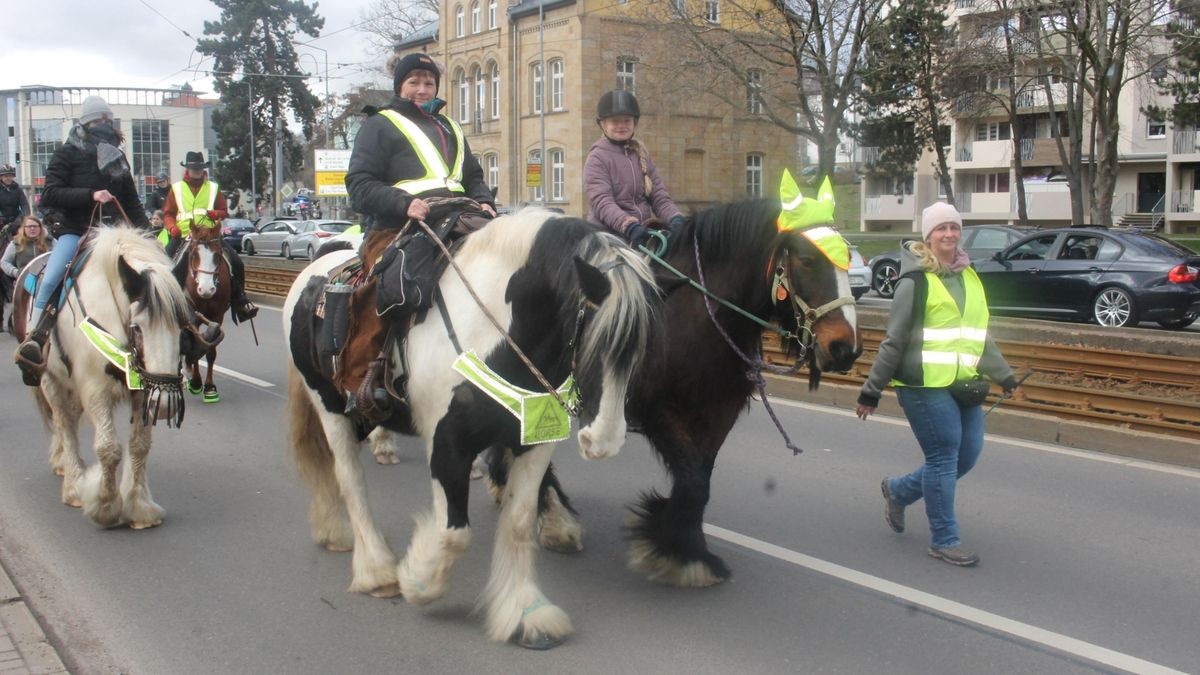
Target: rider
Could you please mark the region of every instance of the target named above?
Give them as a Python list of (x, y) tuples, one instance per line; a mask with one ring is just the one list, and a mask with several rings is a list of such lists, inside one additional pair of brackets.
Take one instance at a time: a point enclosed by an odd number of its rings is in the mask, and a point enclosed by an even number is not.
[(147, 213), (151, 213), (164, 209), (171, 187), (168, 173), (165, 171), (160, 171), (156, 177), (156, 186), (147, 197), (144, 206)]
[[(175, 258), (182, 239), (190, 234), (192, 228), (209, 228), (220, 227), (220, 221), (229, 216), (225, 198), (219, 190), (217, 183), (209, 180), (206, 169), (210, 166), (201, 152), (188, 151), (181, 165), (186, 169), (184, 179), (174, 184), (169, 192), (163, 209), (164, 233), (170, 234), (166, 247), (168, 256)], [(232, 274), (231, 295), (233, 314), (238, 321), (245, 321), (256, 316), (259, 309), (245, 296), (244, 281), (244, 266), (239, 256), (228, 243), (222, 239), (222, 248), (231, 265)], [(175, 262), (174, 273), (182, 286), (186, 283), (187, 255), (182, 255)], [(160, 241), (168, 235), (160, 235)]]
[[(439, 112), (446, 102), (436, 96), (440, 82), (440, 71), (427, 54), (409, 54), (398, 61), (394, 68), (393, 89), (395, 96), (387, 106), (368, 116), (357, 134), (345, 182), (354, 208), (372, 222), (361, 250), (363, 264), (369, 269), (409, 220), (425, 220), (432, 223), (430, 198), (466, 197), (474, 200), (485, 217), (495, 217), (492, 193), (485, 182), (483, 171), (472, 152), (458, 123)], [(345, 349), (348, 355), (371, 352), (372, 357), (382, 349), (385, 327), (373, 309), (355, 317), (372, 323), (355, 327), (351, 340), (357, 336), (370, 342), (371, 349)], [(342, 365), (341, 387), (355, 393), (370, 364), (345, 361)]]
[(667, 224), (672, 233), (683, 224), (683, 217), (669, 195), (644, 144), (633, 138), (640, 116), (640, 108), (634, 93), (623, 90), (611, 90), (602, 95), (598, 104), (596, 121), (603, 135), (590, 149), (584, 166), (584, 186), (589, 205), (588, 219), (622, 235), (635, 247), (645, 242), (650, 230), (650, 222), (654, 217)]
[(94, 224), (92, 214), (98, 204), (101, 217), (121, 221), (120, 205), (133, 225), (143, 229), (149, 227), (127, 160), (119, 148), (125, 139), (120, 131), (114, 128), (112, 109), (101, 96), (89, 96), (82, 102), (78, 123), (70, 130), (66, 142), (53, 153), (45, 173), (45, 187), (40, 203), (41, 208), (57, 208), (61, 211), (56, 244), (48, 260), (34, 300), (30, 324), (34, 327), (16, 352), (15, 359), (23, 374), (23, 382), (36, 387), (45, 368), (44, 350), (54, 323), (57, 306), (50, 303), (57, 296), (69, 264), (74, 257), (81, 238)]

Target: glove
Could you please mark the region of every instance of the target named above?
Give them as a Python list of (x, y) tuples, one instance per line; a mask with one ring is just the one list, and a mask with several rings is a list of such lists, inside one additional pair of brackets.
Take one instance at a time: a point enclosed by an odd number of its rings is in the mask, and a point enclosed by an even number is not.
[(206, 214), (208, 218), (214, 221), (220, 219), (220, 212), (213, 210), (207, 210)]
[(627, 227), (626, 231), (626, 235), (630, 243), (635, 249), (645, 242), (649, 234), (648, 229), (639, 222), (635, 222)]
[(671, 235), (677, 234), (684, 224), (684, 219), (682, 215), (674, 215), (668, 222), (668, 229)]
[(1001, 385), (1005, 396), (1008, 397), (1013, 395), (1019, 386), (1018, 381), (1015, 376), (1010, 375)]
[(182, 237), (180, 229), (176, 226), (171, 227), (167, 228), (169, 234), (174, 238), (178, 238)]

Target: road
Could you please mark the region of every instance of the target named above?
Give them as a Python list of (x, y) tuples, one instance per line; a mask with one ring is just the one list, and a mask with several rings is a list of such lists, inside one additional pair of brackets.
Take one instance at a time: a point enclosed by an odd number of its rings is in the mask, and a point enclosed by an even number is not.
[[(731, 582), (706, 590), (660, 587), (625, 569), (622, 520), (639, 491), (664, 484), (663, 473), (641, 438), (633, 437), (619, 457), (589, 464), (566, 442), (556, 453), (561, 477), (585, 520), (585, 551), (576, 555), (542, 554), (538, 565), (545, 592), (571, 615), (578, 632), (556, 650), (541, 654), (487, 642), (473, 607), (486, 577), (496, 513), (482, 485), (472, 486), (473, 546), (461, 562), (448, 597), (428, 609), (347, 593), (349, 557), (319, 549), (307, 536), (306, 494), (288, 460), (284, 439), (283, 357), (279, 312), (265, 307), (257, 324), (262, 346), (254, 347), (247, 330), (234, 327), (222, 348), (220, 363), (240, 376), (217, 375), (223, 401), (206, 407), (191, 399), (182, 431), (158, 428), (149, 462), (150, 487), (167, 512), (163, 526), (148, 531), (98, 530), (75, 509), (58, 504), (59, 480), (48, 471), (45, 434), (14, 368), (0, 368), (0, 467), (0, 556), (74, 673), (229, 673), (512, 672), (527, 671), (619, 673), (868, 673), (1075, 673), (1165, 669), (1200, 672), (1200, 641), (1195, 639), (1200, 593), (1200, 472), (1001, 438), (989, 438), (981, 463), (959, 488), (963, 541), (984, 559), (978, 569), (955, 568), (925, 556), (928, 530), (919, 508), (909, 511), (909, 533), (895, 536), (883, 523), (878, 479), (913, 468), (920, 453), (906, 425), (880, 416), (865, 423), (837, 410), (780, 401), (775, 410), (806, 452), (792, 458), (758, 405), (734, 428), (718, 463), (708, 517), (712, 546), (735, 570)], [(430, 504), (428, 473), (416, 443), (407, 440), (397, 466), (375, 466), (364, 452), (372, 504), (393, 548), (402, 554), (416, 513)], [(3, 335), (0, 350), (16, 346), (11, 336)]]

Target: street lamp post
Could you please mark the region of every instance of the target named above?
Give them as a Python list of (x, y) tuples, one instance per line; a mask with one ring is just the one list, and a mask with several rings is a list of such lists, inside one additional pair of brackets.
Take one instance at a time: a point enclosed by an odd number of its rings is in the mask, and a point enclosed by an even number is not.
[[(324, 115), (325, 144), (327, 148), (332, 146), (330, 135), (329, 94), (329, 78), (328, 51), (321, 47), (312, 44), (304, 43), (296, 43), (302, 46), (323, 51), (325, 69), (323, 78), (325, 94), (324, 101), (322, 107)], [(315, 56), (310, 55), (314, 60), (314, 67), (316, 63)]]

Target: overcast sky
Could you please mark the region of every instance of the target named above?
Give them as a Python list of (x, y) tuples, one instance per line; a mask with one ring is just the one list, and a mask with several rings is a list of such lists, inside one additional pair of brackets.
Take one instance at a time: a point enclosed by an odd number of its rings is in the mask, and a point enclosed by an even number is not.
[[(203, 36), (204, 21), (217, 21), (220, 11), (207, 0), (106, 0), (94, 3), (83, 0), (0, 0), (0, 21), (3, 25), (0, 47), (4, 65), (0, 69), (0, 89), (14, 89), (24, 85), (168, 88), (188, 83), (199, 92), (212, 92), (212, 80), (205, 72), (213, 62), (195, 51), (195, 39)], [(317, 10), (325, 20), (322, 36), (312, 43), (328, 51), (331, 95), (373, 80), (383, 82), (382, 65), (387, 56), (366, 53), (364, 35), (356, 25), (363, 10), (371, 5), (371, 0), (323, 0)], [(313, 54), (316, 60), (302, 55), (299, 63), (304, 72), (324, 73), (326, 56), (321, 51), (299, 47), (297, 52)], [(316, 78), (310, 80), (310, 89), (319, 96), (324, 94), (324, 82)]]

